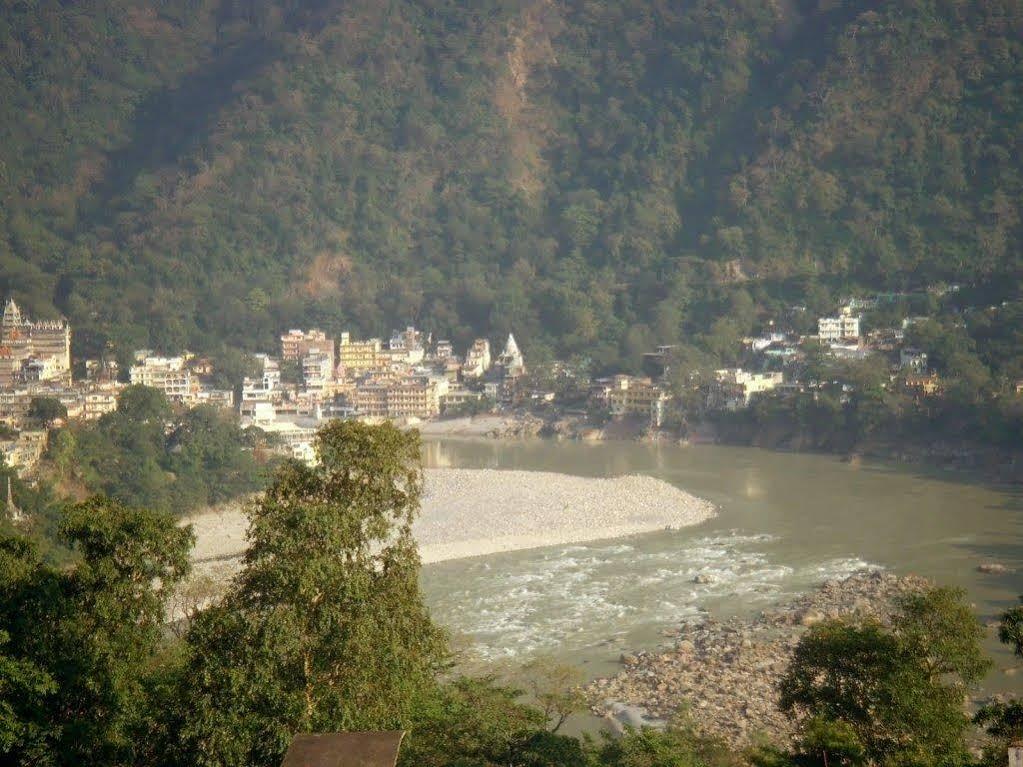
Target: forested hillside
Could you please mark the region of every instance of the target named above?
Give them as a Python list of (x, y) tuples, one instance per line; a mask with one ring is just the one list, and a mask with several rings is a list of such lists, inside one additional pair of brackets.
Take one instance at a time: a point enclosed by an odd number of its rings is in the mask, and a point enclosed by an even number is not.
[(35, 315), (67, 314), (76, 325), (77, 354), (103, 347), (214, 350), (223, 343), (267, 348), (280, 328), (305, 323), (377, 334), (412, 320), (461, 344), (475, 334), (515, 331), (532, 354), (585, 352), (604, 367), (627, 361), (648, 345), (685, 339), (711, 349), (724, 347), (777, 307), (858, 287), (916, 287), (931, 281), (993, 282), (1013, 297), (1020, 291), (1023, 127), (1023, 4), (1018, 0), (482, 0), (468, 4), (446, 0), (161, 0), (24, 1), (5, 2), (0, 20), (0, 289), (13, 292)]

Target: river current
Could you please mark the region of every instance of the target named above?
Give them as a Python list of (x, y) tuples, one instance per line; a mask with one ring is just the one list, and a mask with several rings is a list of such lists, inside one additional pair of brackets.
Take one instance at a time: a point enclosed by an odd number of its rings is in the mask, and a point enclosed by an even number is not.
[[(424, 455), (426, 466), (551, 471), (584, 476), (652, 475), (717, 504), (719, 516), (698, 526), (608, 541), (507, 553), (424, 566), (423, 587), (434, 615), (479, 661), (520, 663), (539, 653), (579, 666), (588, 678), (614, 672), (621, 651), (654, 648), (666, 641), (663, 632), (705, 612), (721, 618), (754, 612), (865, 566), (921, 575), (966, 589), (982, 621), (991, 622), (1023, 592), (1023, 489), (989, 485), (968, 475), (866, 462), (850, 464), (833, 457), (714, 446), (681, 447), (618, 442), (592, 444), (539, 441), (450, 441), (427, 442)], [(997, 665), (984, 686), (991, 692), (1023, 689), (1023, 677), (1003, 673), (1013, 662), (991, 633), (987, 643)], [(997, 561), (1013, 571), (1005, 574), (980, 574), (978, 564)]]

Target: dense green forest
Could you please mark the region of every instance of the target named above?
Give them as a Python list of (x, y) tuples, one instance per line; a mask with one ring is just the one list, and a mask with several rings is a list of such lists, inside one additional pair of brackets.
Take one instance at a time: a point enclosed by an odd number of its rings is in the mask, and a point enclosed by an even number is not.
[(652, 0), (484, 0), (468, 4), (439, 0), (253, 0), (87, 0), (11, 0), (0, 17), (0, 289), (14, 293), (34, 315), (67, 314), (76, 326), (76, 354), (90, 354), (109, 344), (124, 355), (135, 347), (215, 349), (225, 344), (268, 348), (280, 328), (305, 323), (377, 334), (410, 320), (462, 344), (476, 334), (515, 331), (533, 355), (586, 353), (601, 367), (619, 365), (653, 342), (694, 341), (713, 352), (779, 307), (817, 294), (861, 287), (912, 287), (939, 280), (996, 284), (1012, 298), (1020, 293), (1023, 112), (1023, 5), (1017, 0), (694, 0), (682, 4)]

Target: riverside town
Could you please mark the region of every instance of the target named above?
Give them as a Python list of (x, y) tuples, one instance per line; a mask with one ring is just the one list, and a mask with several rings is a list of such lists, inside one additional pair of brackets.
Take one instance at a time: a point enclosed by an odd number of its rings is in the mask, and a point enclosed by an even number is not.
[[(236, 413), (243, 428), (254, 428), (271, 437), (276, 450), (300, 460), (312, 460), (312, 441), (318, 427), (329, 419), (356, 419), (374, 424), (388, 419), (406, 426), (476, 416), (484, 434), (540, 434), (588, 439), (621, 437), (711, 440), (726, 438), (738, 414), (757, 403), (831, 399), (841, 408), (862, 393), (864, 369), (880, 373), (875, 386), (924, 410), (944, 395), (945, 381), (929, 363), (927, 351), (913, 343), (914, 330), (935, 318), (909, 312), (911, 294), (886, 294), (848, 299), (834, 307), (834, 315), (816, 318), (816, 332), (802, 333), (795, 328), (805, 324), (805, 307), (790, 306), (786, 318), (767, 319), (758, 335), (743, 338), (734, 355), (740, 366), (708, 369), (678, 356), (675, 345), (661, 345), (643, 354), (643, 376), (623, 373), (588, 377), (586, 360), (554, 361), (530, 372), (514, 335), (509, 334), (497, 353), (488, 338), (478, 338), (461, 353), (450, 342), (411, 326), (383, 338), (355, 339), (349, 331), (333, 336), (319, 329), (288, 329), (275, 352), (248, 355), (249, 375), (218, 389), (215, 360), (180, 349), (169, 354), (138, 349), (129, 368), (122, 371), (114, 358), (71, 360), (72, 329), (66, 320), (34, 321), (23, 314), (13, 297), (6, 300), (0, 345), (0, 422), (7, 431), (0, 445), (7, 464), (28, 475), (47, 450), (49, 426), (96, 419), (116, 409), (119, 393), (132, 384), (160, 390), (175, 407), (186, 409), (204, 405)], [(954, 298), (960, 287), (940, 285), (914, 297)], [(458, 433), (467, 426), (461, 421), (437, 433)], [(1013, 383), (1013, 394), (1023, 394), (1023, 379)], [(902, 303), (902, 315), (882, 311)]]

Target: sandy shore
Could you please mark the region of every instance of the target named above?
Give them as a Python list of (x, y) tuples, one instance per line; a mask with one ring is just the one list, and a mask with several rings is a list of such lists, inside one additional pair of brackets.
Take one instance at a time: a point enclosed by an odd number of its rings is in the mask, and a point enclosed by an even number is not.
[[(555, 473), (493, 470), (428, 469), (422, 512), (414, 528), (424, 563), (491, 554), (499, 552), (614, 538), (656, 530), (696, 525), (714, 515), (714, 505), (655, 478), (634, 475), (611, 478), (587, 478)], [(197, 539), (193, 554), (197, 572), (220, 580), (235, 571), (238, 556), (244, 551), (246, 524), (241, 503), (234, 503), (193, 516), (185, 521), (192, 524)]]

